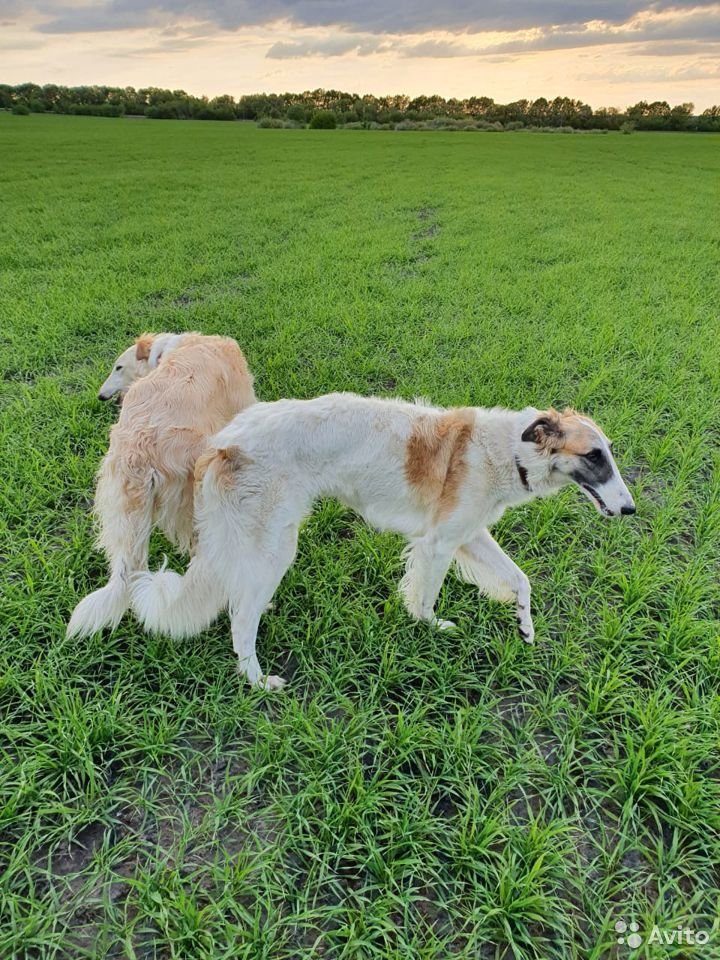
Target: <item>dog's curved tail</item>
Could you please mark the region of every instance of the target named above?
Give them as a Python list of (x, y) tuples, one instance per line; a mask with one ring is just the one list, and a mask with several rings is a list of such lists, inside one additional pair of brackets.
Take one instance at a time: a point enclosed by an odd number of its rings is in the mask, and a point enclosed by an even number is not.
[(88, 636), (105, 628), (115, 629), (130, 605), (130, 581), (133, 571), (147, 569), (147, 556), (153, 513), (153, 488), (151, 475), (147, 473), (128, 474), (111, 450), (104, 459), (98, 472), (94, 510), (98, 536), (97, 542), (110, 561), (111, 574), (107, 584), (83, 598), (74, 609), (66, 631), (68, 637)]
[(138, 618), (147, 630), (164, 633), (178, 639), (199, 633), (213, 622), (227, 602), (227, 596), (217, 578), (200, 557), (196, 556), (190, 563), (184, 576), (164, 568), (155, 573), (143, 572), (136, 575), (131, 586), (132, 606)]
[(197, 539), (196, 552), (183, 576), (163, 568), (156, 573), (142, 572), (134, 576), (131, 587), (132, 606), (138, 618), (146, 629), (179, 638), (196, 634), (208, 627), (228, 603), (227, 563), (218, 558), (231, 557), (234, 549), (232, 524), (228, 522), (225, 510), (227, 497), (233, 488), (236, 474), (248, 460), (237, 450), (210, 448), (198, 458), (195, 468), (195, 508)]

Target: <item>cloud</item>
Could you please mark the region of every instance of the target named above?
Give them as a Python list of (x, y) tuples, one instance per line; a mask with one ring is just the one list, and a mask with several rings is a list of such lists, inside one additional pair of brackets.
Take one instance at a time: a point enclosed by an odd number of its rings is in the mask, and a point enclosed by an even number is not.
[(374, 34), (351, 34), (340, 32), (328, 36), (276, 42), (266, 55), (274, 60), (307, 57), (333, 57), (353, 53), (364, 56), (392, 51), (404, 58), (430, 58), (434, 59), (480, 57), (489, 62), (505, 62), (509, 57), (536, 52), (634, 43), (631, 52), (646, 56), (692, 55), (711, 51), (720, 40), (720, 3), (716, 13), (699, 8), (688, 11), (675, 10), (665, 14), (646, 12), (621, 24), (613, 24), (601, 21), (536, 28), (532, 31), (517, 31), (514, 39), (477, 46), (451, 39), (428, 39), (410, 42), (404, 37), (388, 37), (384, 40)]
[(0, 50), (12, 52), (19, 50), (31, 50), (38, 49), (44, 46), (44, 41), (32, 39), (21, 39), (9, 37), (7, 38), (0, 37)]
[[(649, 8), (655, 13), (713, 7), (711, 0), (519, 0), (510, 4), (503, 0), (450, 0), (440, 5), (434, 0), (406, 0), (389, 5), (386, 0), (233, 0), (92, 0), (79, 6), (50, 0), (35, 0), (34, 10), (47, 18), (37, 29), (53, 33), (105, 31), (168, 24), (191, 20), (209, 20), (221, 31), (286, 21), (295, 26), (314, 28), (334, 27), (345, 31), (379, 34), (419, 34), (440, 30), (457, 33), (540, 29), (599, 21), (621, 25)], [(16, 0), (0, 0), (0, 4), (14, 14), (22, 4)]]
[[(653, 11), (638, 16), (621, 24), (613, 24), (605, 22), (590, 22), (540, 28), (531, 35), (483, 48), (486, 53), (519, 53), (566, 49), (590, 46), (636, 42), (687, 40), (720, 40), (720, 3), (711, 12), (701, 8), (685, 11), (673, 10), (670, 14), (658, 15)], [(667, 44), (658, 45), (658, 50), (667, 49)]]
[(362, 56), (395, 51), (405, 58), (432, 58), (436, 59), (475, 56), (479, 52), (476, 48), (450, 41), (436, 40), (432, 39), (408, 45), (401, 40), (387, 40), (371, 34), (362, 34), (358, 35), (339, 33), (325, 37), (311, 37), (300, 40), (280, 41), (272, 45), (265, 55), (271, 59), (289, 59), (313, 57), (334, 57), (352, 53)]
[[(715, 79), (720, 79), (720, 64), (715, 60), (704, 60), (678, 67), (664, 66), (648, 68), (633, 66), (616, 70), (606, 78), (607, 82), (614, 85), (631, 84), (659, 84), (668, 85), (686, 82)], [(591, 75), (579, 75), (578, 79), (583, 80), (592, 79)]]
[(110, 51), (108, 55), (116, 58), (143, 59), (147, 57), (160, 56), (167, 54), (182, 53), (195, 49), (205, 49), (216, 41), (212, 38), (198, 36), (196, 37), (180, 37), (160, 40), (156, 45), (127, 49)]
[(438, 59), (474, 56), (478, 54), (477, 48), (449, 40), (428, 39), (420, 42), (407, 44), (402, 38), (385, 38), (370, 34), (354, 34), (338, 33), (327, 36), (318, 37), (312, 36), (301, 40), (279, 41), (272, 45), (265, 56), (271, 59), (287, 59), (313, 57), (334, 57), (352, 53), (363, 56), (381, 53), (394, 52), (405, 58), (429, 58)]
[(670, 41), (666, 42), (652, 41), (632, 47), (632, 56), (646, 56), (665, 57), (698, 55), (706, 53), (720, 54), (719, 40), (710, 41)]
[[(154, 36), (127, 52), (116, 42), (114, 56), (140, 58), (182, 54), (206, 47), (212, 52), (224, 37), (232, 37), (234, 46), (244, 40), (237, 31), (264, 28), (265, 43), (256, 37), (257, 54), (275, 62), (326, 59), (338, 62), (386, 54), (405, 61), (402, 70), (425, 69), (426, 64), (454, 59), (474, 58), (473, 71), (499, 66), (546, 51), (587, 50), (585, 57), (609, 56), (600, 50), (620, 46), (623, 58), (668, 58), (686, 69), (683, 75), (668, 69), (657, 82), (718, 79), (716, 65), (701, 58), (720, 50), (720, 0), (513, 0), (445, 0), (403, 0), (389, 5), (386, 0), (0, 0), (0, 17), (23, 18), (30, 34), (67, 35), (149, 29)], [(652, 76), (639, 63), (635, 73), (612, 69), (603, 71), (607, 83), (637, 82), (631, 76)], [(29, 48), (27, 33), (23, 40), (8, 47)]]
[(372, 36), (356, 36), (344, 34), (339, 34), (324, 38), (311, 38), (295, 41), (281, 41), (271, 45), (265, 56), (270, 59), (289, 59), (311, 57), (334, 57), (352, 53), (362, 56), (366, 56), (389, 49), (390, 45)]
[(20, 0), (0, 0), (0, 19), (7, 22), (7, 18), (14, 18), (22, 15), (25, 11), (25, 4)]
[(434, 58), (448, 58), (474, 56), (478, 53), (477, 49), (464, 44), (438, 40), (427, 40), (407, 46), (399, 46), (399, 51), (403, 57)]

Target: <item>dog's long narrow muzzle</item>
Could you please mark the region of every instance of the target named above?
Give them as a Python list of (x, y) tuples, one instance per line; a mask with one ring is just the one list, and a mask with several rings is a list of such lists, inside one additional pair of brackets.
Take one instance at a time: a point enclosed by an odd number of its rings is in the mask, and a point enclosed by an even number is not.
[(595, 487), (588, 485), (582, 485), (599, 510), (603, 515), (608, 517), (624, 515), (633, 515), (637, 510), (633, 499), (622, 478), (618, 475), (605, 484)]
[(580, 482), (579, 486), (601, 515), (608, 517), (613, 517), (623, 515), (632, 515), (637, 511), (633, 498), (621, 477), (618, 475), (605, 484), (597, 485), (586, 482)]

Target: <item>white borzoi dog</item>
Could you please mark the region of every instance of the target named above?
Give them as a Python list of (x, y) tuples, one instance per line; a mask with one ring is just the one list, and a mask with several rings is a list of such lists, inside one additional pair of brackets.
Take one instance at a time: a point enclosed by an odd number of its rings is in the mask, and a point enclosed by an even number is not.
[(196, 498), (197, 549), (184, 577), (167, 570), (134, 578), (133, 607), (146, 627), (179, 637), (203, 630), (229, 603), (234, 647), (241, 670), (252, 684), (277, 689), (285, 681), (262, 673), (256, 654), (256, 633), (260, 617), (295, 555), (299, 525), (319, 496), (336, 497), (377, 528), (398, 532), (408, 538), (407, 565), (399, 588), (410, 615), (445, 630), (454, 624), (435, 618), (434, 605), (447, 570), (454, 560), (460, 577), (494, 598), (515, 603), (520, 632), (527, 643), (534, 640), (529, 580), (493, 539), (487, 529), (510, 507), (555, 492), (574, 480), (605, 516), (634, 513), (635, 505), (614, 461), (607, 438), (590, 419), (571, 412), (466, 408), (447, 410), (399, 401), (334, 394), (307, 401), (289, 400), (253, 405), (215, 436), (195, 469), (200, 488)]
[(129, 584), (132, 573), (147, 569), (149, 539), (153, 525), (157, 524), (177, 547), (186, 551), (190, 549), (193, 527), (193, 489), (195, 464), (210, 438), (238, 412), (254, 402), (253, 378), (238, 344), (229, 338), (188, 333), (180, 334), (143, 335), (119, 357), (98, 395), (105, 400), (119, 393), (125, 397), (117, 424), (111, 429), (109, 449), (98, 472), (95, 505), (99, 544), (110, 561), (111, 575), (107, 585), (84, 598), (74, 610), (67, 629), (68, 636), (88, 635), (107, 626), (116, 627), (129, 605)]

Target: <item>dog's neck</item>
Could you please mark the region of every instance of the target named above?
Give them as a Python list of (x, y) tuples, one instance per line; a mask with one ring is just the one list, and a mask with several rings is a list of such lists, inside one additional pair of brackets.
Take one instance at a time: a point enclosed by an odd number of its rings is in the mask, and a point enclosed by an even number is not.
[(529, 482), (527, 469), (520, 462), (519, 458), (515, 455), (514, 461), (521, 484), (527, 492), (532, 493), (532, 488)]
[(536, 408), (529, 407), (516, 413), (511, 447), (513, 461), (514, 487), (527, 500), (538, 496), (542, 497), (557, 491), (558, 487), (553, 481), (552, 465), (547, 456), (536, 448), (535, 444), (521, 440), (523, 433), (538, 415)]
[(528, 452), (516, 449), (512, 454), (512, 467), (510, 473), (511, 495), (516, 502), (527, 502), (538, 497), (547, 497), (557, 493), (570, 482), (570, 478), (558, 473), (554, 470), (551, 462), (547, 457), (532, 450)]

